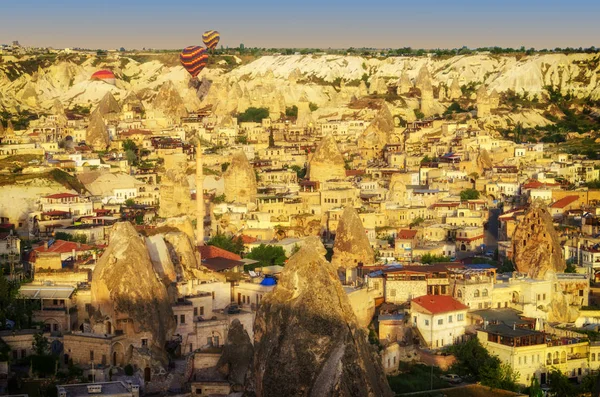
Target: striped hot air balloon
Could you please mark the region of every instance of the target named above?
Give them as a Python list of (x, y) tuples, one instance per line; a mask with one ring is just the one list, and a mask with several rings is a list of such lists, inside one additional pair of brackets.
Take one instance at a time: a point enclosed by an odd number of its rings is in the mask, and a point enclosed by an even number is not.
[(115, 76), (113, 72), (109, 70), (100, 70), (96, 72), (91, 76), (91, 80), (96, 80), (103, 81), (107, 83), (112, 85), (116, 85), (116, 80)]
[(208, 55), (205, 48), (198, 46), (189, 46), (182, 50), (180, 55), (180, 59), (181, 63), (186, 70), (190, 73), (192, 77), (196, 77), (202, 70), (206, 66), (208, 58)]
[(218, 31), (212, 30), (210, 30), (205, 32), (202, 36), (203, 43), (204, 43), (207, 48), (212, 50), (216, 48), (220, 39), (220, 35)]

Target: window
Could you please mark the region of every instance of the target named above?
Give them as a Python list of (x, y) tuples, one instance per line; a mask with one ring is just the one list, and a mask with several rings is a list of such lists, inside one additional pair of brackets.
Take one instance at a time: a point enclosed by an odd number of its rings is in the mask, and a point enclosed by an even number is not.
[(428, 326), (429, 325), (429, 321), (430, 320), (426, 319), (424, 321), (425, 326)]
[(477, 288), (474, 292), (474, 297), (477, 298), (480, 296), (480, 292)]
[(92, 350), (90, 350), (90, 360), (93, 361), (94, 359), (94, 351)]
[(193, 314), (194, 316), (198, 316), (198, 309), (199, 308), (195, 307), (193, 309)]
[(395, 297), (396, 295), (396, 289), (391, 289), (390, 291), (390, 295), (391, 297)]
[(443, 319), (438, 319), (438, 325), (443, 325)]
[(459, 289), (457, 292), (457, 296), (458, 298), (462, 298), (463, 295), (462, 290)]
[(579, 290), (579, 296), (582, 297), (583, 297), (584, 293), (584, 290)]
[(203, 316), (204, 314), (204, 307), (202, 307), (204, 306), (200, 307), (200, 315)]
[(451, 314), (448, 318), (448, 323), (452, 323), (453, 321), (453, 317)]
[(141, 338), (141, 344), (143, 347), (147, 347), (148, 345), (148, 340), (147, 338), (143, 338), (142, 340)]
[(181, 314), (183, 315), (180, 315), (180, 324), (185, 324), (185, 315)]
[(457, 321), (463, 321), (464, 319), (464, 314), (458, 314), (457, 317)]
[(593, 353), (591, 355), (591, 361), (595, 361), (596, 359), (596, 355), (597, 354)]

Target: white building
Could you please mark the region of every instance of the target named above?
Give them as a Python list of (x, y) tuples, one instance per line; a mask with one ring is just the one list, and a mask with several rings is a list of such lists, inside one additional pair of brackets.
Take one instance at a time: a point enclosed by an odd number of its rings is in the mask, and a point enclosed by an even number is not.
[(438, 349), (462, 341), (467, 323), (466, 316), (469, 307), (449, 296), (441, 295), (424, 295), (412, 300), (410, 312), (413, 326), (417, 329), (425, 343), (431, 348)]

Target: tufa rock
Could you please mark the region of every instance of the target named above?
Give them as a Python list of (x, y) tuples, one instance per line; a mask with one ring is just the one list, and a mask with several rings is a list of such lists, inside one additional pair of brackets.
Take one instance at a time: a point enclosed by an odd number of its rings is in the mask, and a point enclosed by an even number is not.
[(255, 343), (255, 352), (253, 364), (253, 375), (247, 385), (249, 390), (254, 392), (257, 397), (286, 396), (335, 396), (344, 397), (357, 396), (384, 397), (393, 395), (389, 387), (379, 358), (367, 339), (367, 335), (358, 325), (347, 296), (339, 281), (336, 268), (324, 259), (325, 248), (317, 237), (311, 237), (299, 251), (291, 257), (281, 274), (277, 287), (265, 296), (257, 314), (254, 327)]
[(531, 206), (517, 226), (512, 236), (513, 254), (514, 262), (517, 270), (522, 273), (526, 273), (529, 277), (537, 279), (543, 279), (547, 272), (563, 272), (566, 267), (558, 237), (553, 225), (552, 218), (545, 205), (539, 201), (535, 201)]
[(462, 91), (459, 84), (459, 80), (457, 76), (455, 76), (452, 80), (448, 93), (448, 99), (453, 100), (459, 99), (462, 95)]
[(338, 268), (354, 268), (361, 264), (369, 266), (374, 263), (375, 254), (371, 247), (361, 220), (356, 209), (348, 205), (344, 210), (337, 226), (333, 250), (334, 252), (331, 263)]
[(150, 336), (148, 344), (154, 358), (159, 358), (164, 363), (166, 359), (164, 348), (165, 342), (174, 329), (173, 314), (165, 285), (158, 279), (144, 242), (130, 222), (119, 222), (112, 227), (109, 246), (99, 260), (93, 272), (93, 278), (91, 289), (92, 305), (96, 308), (95, 319), (98, 322), (110, 321), (115, 329), (120, 329), (118, 324), (123, 324), (125, 335), (138, 343), (140, 338)]
[(110, 141), (106, 126), (101, 113), (97, 110), (91, 113), (89, 125), (86, 130), (86, 136), (85, 140), (87, 145), (91, 147), (95, 151), (99, 151), (107, 149), (110, 143)]
[(477, 108), (477, 117), (488, 117), (491, 113), (490, 98), (484, 85), (481, 85), (477, 92), (476, 104)]
[(160, 198), (159, 215), (162, 218), (178, 217), (195, 213), (195, 204), (191, 199), (191, 190), (187, 173), (187, 158), (186, 154), (179, 153), (171, 154), (165, 156), (165, 168), (167, 168), (161, 181), (159, 189)]
[(223, 347), (223, 352), (217, 364), (217, 368), (221, 374), (225, 376), (232, 386), (233, 391), (242, 391), (253, 363), (254, 353), (254, 347), (248, 333), (243, 327), (239, 319), (234, 319), (231, 323), (227, 334), (227, 338)]
[(325, 135), (317, 147), (308, 164), (307, 171), (307, 175), (310, 181), (317, 181), (322, 183), (328, 180), (337, 179), (346, 179), (345, 164), (344, 159), (333, 136), (329, 135)]
[(224, 184), (225, 196), (227, 200), (244, 204), (253, 203), (255, 200), (257, 192), (257, 186), (256, 175), (254, 170), (243, 151), (239, 150), (232, 156), (231, 163), (224, 174)]
[(173, 83), (169, 80), (161, 86), (161, 88), (152, 103), (152, 108), (166, 117), (179, 118), (186, 117), (188, 113), (184, 103)]
[(100, 112), (101, 115), (106, 118), (117, 118), (121, 111), (121, 107), (120, 106), (114, 97), (111, 92), (107, 92), (98, 104), (96, 110)]
[(403, 70), (403, 71), (397, 84), (397, 94), (400, 95), (407, 94), (411, 89), (413, 87), (411, 82), (408, 77), (407, 73)]

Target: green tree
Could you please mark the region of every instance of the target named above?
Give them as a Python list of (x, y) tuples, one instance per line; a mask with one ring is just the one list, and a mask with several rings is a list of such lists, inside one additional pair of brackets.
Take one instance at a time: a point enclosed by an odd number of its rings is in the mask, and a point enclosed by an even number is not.
[(237, 136), (236, 139), (236, 143), (241, 144), (247, 144), (248, 142), (247, 137), (245, 136)]
[(424, 264), (428, 264), (446, 262), (450, 262), (451, 258), (447, 256), (431, 254), (427, 253), (423, 255), (422, 255), (420, 259), (420, 262)]
[(228, 236), (221, 233), (219, 233), (212, 237), (208, 240), (207, 245), (215, 246), (236, 254), (240, 254), (244, 248), (244, 244), (241, 237)]
[(122, 146), (124, 151), (133, 151), (134, 153), (137, 152), (137, 146), (134, 141), (131, 140), (131, 139), (127, 139), (123, 142)]
[(462, 201), (473, 200), (477, 200), (480, 196), (479, 192), (477, 190), (470, 188), (471, 189), (467, 189), (460, 192), (460, 197)]
[(416, 227), (424, 222), (424, 219), (422, 217), (418, 217), (414, 219), (409, 225), (410, 228)]
[(315, 111), (318, 109), (318, 105), (312, 102), (310, 102), (309, 105), (309, 109), (314, 112)]
[(576, 388), (570, 381), (566, 375), (565, 375), (559, 370), (553, 367), (551, 371), (548, 375), (548, 382), (550, 387), (550, 391), (556, 396), (565, 397), (575, 397), (579, 395), (579, 394)]
[(43, 336), (42, 332), (34, 334), (33, 348), (34, 347), (35, 355), (43, 356), (49, 354), (49, 350), (50, 344), (47, 338)]
[(298, 107), (295, 105), (291, 106), (293, 107), (287, 107), (285, 113), (286, 117), (295, 118), (299, 117), (298, 116)]
[(292, 165), (290, 168), (296, 172), (298, 180), (299, 179), (301, 179), (305, 177), (307, 172), (307, 170), (305, 167), (301, 167), (297, 165)]
[(253, 259), (259, 262), (259, 264), (251, 266), (248, 270), (252, 270), (256, 267), (262, 266), (283, 265), (287, 258), (285, 252), (281, 246), (278, 246), (262, 244), (258, 246), (253, 248), (246, 256), (246, 258)]
[(237, 115), (238, 122), (255, 122), (260, 123), (264, 119), (269, 118), (269, 109), (264, 107), (258, 108), (254, 107), (250, 107), (244, 112)]
[(137, 156), (135, 152), (131, 150), (126, 150), (125, 153), (126, 160), (128, 161), (128, 164), (132, 165), (136, 165), (137, 163)]
[(543, 391), (539, 383), (538, 379), (534, 376), (531, 380), (531, 384), (529, 388), (529, 397), (543, 397)]
[(225, 162), (221, 164), (221, 171), (224, 172), (226, 171), (230, 164), (229, 162)]
[(130, 198), (125, 201), (125, 205), (128, 207), (131, 207), (135, 205), (135, 200), (132, 198)]

